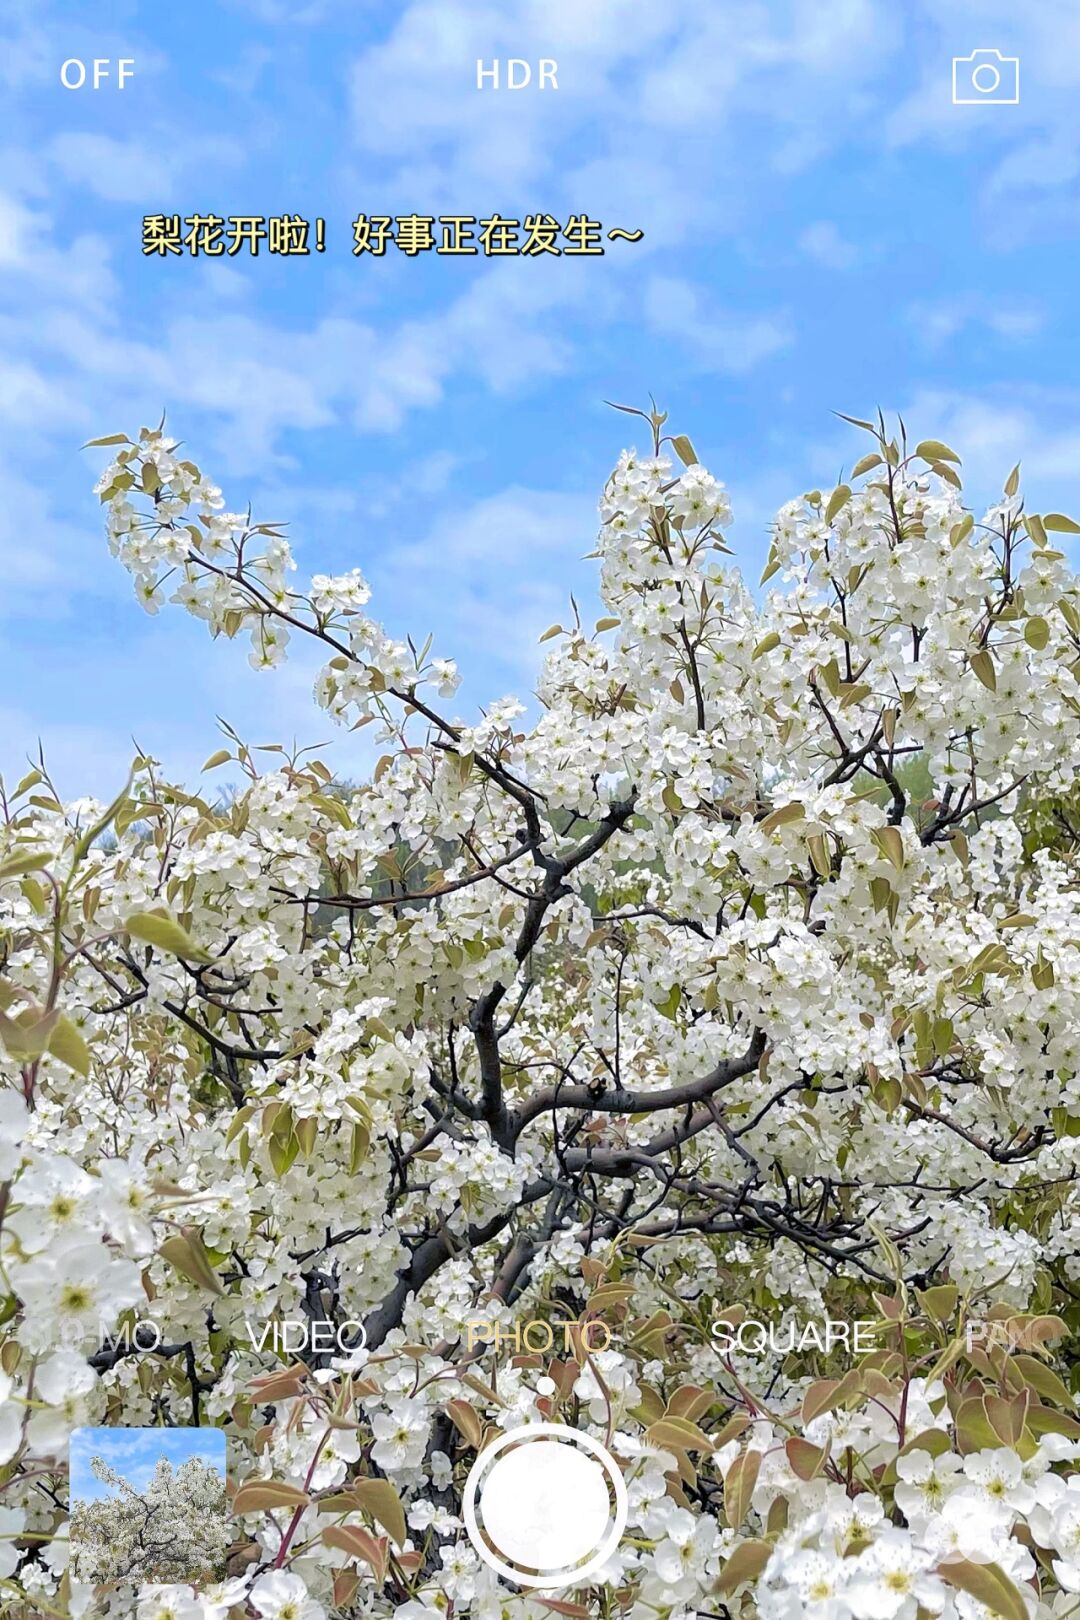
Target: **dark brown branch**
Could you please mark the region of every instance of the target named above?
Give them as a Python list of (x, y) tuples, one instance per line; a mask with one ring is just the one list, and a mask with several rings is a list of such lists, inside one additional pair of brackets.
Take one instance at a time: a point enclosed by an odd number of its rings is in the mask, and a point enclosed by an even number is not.
[(616, 1089), (597, 1094), (586, 1085), (555, 1085), (546, 1087), (515, 1111), (514, 1122), (516, 1136), (540, 1114), (566, 1108), (605, 1113), (638, 1114), (689, 1106), (703, 1101), (756, 1069), (765, 1048), (766, 1038), (763, 1031), (755, 1031), (747, 1051), (740, 1057), (722, 1060), (703, 1076), (693, 1081), (656, 1091)]

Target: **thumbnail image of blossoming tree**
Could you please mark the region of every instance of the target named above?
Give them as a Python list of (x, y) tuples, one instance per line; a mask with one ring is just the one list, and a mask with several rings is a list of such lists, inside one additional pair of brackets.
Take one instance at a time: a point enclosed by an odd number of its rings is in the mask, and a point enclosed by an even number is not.
[[(73, 1498), (69, 1531), (72, 1551), (72, 1572), (83, 1583), (113, 1587), (214, 1580), (224, 1575), (229, 1533), (224, 1473), (200, 1456), (189, 1457), (177, 1467), (166, 1457), (159, 1457), (149, 1480), (141, 1491), (103, 1457), (95, 1454), (89, 1464), (94, 1477), (108, 1490), (92, 1499)], [(149, 1438), (163, 1432), (148, 1429)], [(117, 1430), (118, 1437), (132, 1431)]]
[[(1080, 1608), (1080, 1429), (1073, 1396), (1080, 1268), (1080, 802), (1080, 583), (1064, 551), (1079, 526), (1065, 514), (1027, 509), (1015, 468), (989, 511), (969, 510), (954, 449), (867, 422), (846, 482), (797, 497), (777, 515), (761, 593), (751, 592), (730, 553), (726, 492), (655, 410), (603, 489), (597, 551), (602, 617), (550, 627), (534, 722), (508, 697), (461, 717), (455, 665), (376, 622), (359, 571), (298, 584), (281, 528), (226, 505), (213, 483), (159, 430), (117, 436), (98, 486), (112, 548), (149, 611), (173, 602), (269, 668), (302, 636), (325, 651), (315, 698), (334, 719), (377, 739), (378, 763), (359, 786), (341, 787), (317, 752), (258, 752), (232, 731), (205, 763), (239, 792), (176, 784), (142, 756), (111, 804), (60, 800), (44, 761), (4, 789), (0, 860), (2, 1269), (0, 1591), (12, 1615), (93, 1614), (94, 1594), (64, 1563), (64, 1453), (78, 1423), (211, 1424), (227, 1430), (237, 1473), (227, 1577), (218, 1583), (157, 1582), (140, 1595), (138, 1617), (540, 1617), (551, 1603), (515, 1593), (478, 1559), (461, 1527), (462, 1484), (486, 1439), (512, 1426), (556, 1419), (589, 1431), (615, 1455), (628, 1486), (629, 1531), (603, 1572), (558, 1594), (560, 1614), (834, 1620), (1061, 1620)], [(842, 1365), (812, 1350), (755, 1357), (712, 1330), (746, 1316), (778, 1323), (871, 1319), (879, 1347)], [(297, 1318), (335, 1328), (361, 1321), (338, 1353), (274, 1357), (248, 1328)], [(558, 1326), (557, 1349), (516, 1355), (466, 1347), (466, 1321), (504, 1329), (539, 1319)]]

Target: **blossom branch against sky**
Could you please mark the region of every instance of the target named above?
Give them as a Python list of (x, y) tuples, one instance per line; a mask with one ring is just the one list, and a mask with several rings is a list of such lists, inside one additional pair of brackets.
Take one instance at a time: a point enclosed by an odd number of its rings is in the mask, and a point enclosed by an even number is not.
[[(105, 794), (123, 763), (128, 736), (190, 773), (216, 712), (250, 730), (266, 701), (258, 678), (205, 655), (183, 623), (154, 638), (124, 620), (121, 596), (88, 537), (78, 446), (106, 420), (157, 422), (165, 405), (269, 515), (291, 522), (297, 552), (333, 569), (357, 562), (394, 603), (395, 633), (434, 631), (450, 656), (475, 648), (468, 697), (531, 687), (537, 635), (563, 613), (569, 588), (586, 601), (589, 513), (612, 429), (602, 400), (639, 401), (662, 382), (668, 406), (701, 425), (701, 454), (725, 471), (740, 514), (733, 542), (756, 578), (771, 513), (796, 482), (835, 483), (847, 448), (827, 412), (899, 408), (913, 426), (965, 441), (971, 481), (992, 496), (1003, 444), (1026, 461), (1030, 488), (1066, 503), (1077, 486), (1074, 294), (1077, 20), (1069, 5), (810, 3), (687, 3), (658, 14), (638, 3), (478, 6), (431, 0), (391, 8), (194, 2), (180, 31), (138, 9), (21, 3), (5, 14), (6, 142), (0, 225), (4, 511), (0, 727), (20, 750), (47, 732), (58, 772)], [(642, 244), (594, 262), (353, 260), (347, 227), (355, 211), (561, 211), (572, 205), (644, 228)], [(139, 249), (143, 213), (290, 210), (327, 216), (331, 249), (306, 260), (144, 260)], [(1024, 91), (1018, 108), (953, 108), (949, 96), (951, 56), (988, 44), (1021, 57)], [(477, 95), (474, 59), (499, 54), (560, 60), (557, 93)], [(64, 91), (58, 66), (69, 57), (134, 57), (137, 73), (121, 94)], [(286, 729), (307, 735), (311, 669), (298, 665), (274, 696)], [(367, 758), (362, 736), (338, 751), (353, 774)], [(502, 635), (489, 635), (494, 559)]]

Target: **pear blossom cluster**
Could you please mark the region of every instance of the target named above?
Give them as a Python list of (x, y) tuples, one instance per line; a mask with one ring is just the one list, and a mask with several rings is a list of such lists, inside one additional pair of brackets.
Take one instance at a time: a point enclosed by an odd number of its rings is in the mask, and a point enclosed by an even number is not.
[[(1080, 800), (1080, 581), (1068, 562), (1074, 519), (1026, 507), (1015, 468), (992, 506), (972, 510), (952, 448), (856, 421), (856, 464), (835, 488), (807, 491), (778, 513), (760, 586), (739, 570), (727, 491), (655, 409), (603, 488), (595, 553), (601, 613), (591, 627), (574, 606), (546, 632), (537, 692), (457, 713), (455, 661), (376, 620), (360, 570), (300, 582), (283, 528), (234, 505), (162, 429), (111, 437), (98, 489), (110, 545), (148, 612), (184, 609), (269, 671), (301, 636), (321, 644), (314, 702), (356, 736), (357, 780), (343, 784), (316, 750), (255, 749), (227, 724), (197, 783), (179, 784), (142, 754), (110, 803), (60, 797), (44, 757), (0, 783), (0, 1615), (232, 1620), (542, 1618), (546, 1596), (518, 1592), (482, 1561), (465, 1531), (462, 1497), (470, 1466), (492, 1436), (539, 1422), (568, 1422), (607, 1446), (625, 1477), (631, 1517), (608, 1569), (552, 1597), (578, 1618), (792, 1620), (1063, 1620), (1080, 1606), (1080, 1473), (1071, 1342), (1080, 1325)], [(213, 1425), (228, 1434), (230, 1501), (223, 1577), (111, 1583), (68, 1556), (67, 1434), (84, 1424)], [(789, 1336), (822, 1317), (878, 1321), (881, 1346), (865, 1358), (721, 1348), (710, 1324), (740, 1308)], [(534, 1352), (514, 1331), (549, 1323), (555, 1348)], [(1004, 1349), (966, 1331), (985, 1320), (1011, 1328)]]

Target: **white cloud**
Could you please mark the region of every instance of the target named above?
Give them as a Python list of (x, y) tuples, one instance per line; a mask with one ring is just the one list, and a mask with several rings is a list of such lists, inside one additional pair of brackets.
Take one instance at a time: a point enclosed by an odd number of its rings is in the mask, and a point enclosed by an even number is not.
[[(5, 493), (0, 509), (0, 570), (4, 583), (0, 606), (0, 623), (9, 623), (19, 615), (50, 622), (67, 614), (74, 592), (86, 588), (101, 571), (101, 559), (87, 544), (87, 531), (61, 518), (48, 489), (13, 460), (0, 460), (0, 479)], [(96, 523), (90, 495), (87, 502), (92, 524)], [(4, 387), (3, 371), (0, 367), (0, 393)]]
[(1077, 425), (1079, 401), (1075, 393), (1061, 394), (1041, 388), (1019, 388), (1014, 385), (981, 392), (978, 396), (961, 391), (927, 389), (917, 395), (904, 415), (910, 429), (918, 421), (920, 433), (943, 437), (963, 457), (964, 475), (986, 498), (997, 496), (1010, 469), (1019, 460), (1022, 464), (1022, 486), (1032, 510), (1060, 510), (1064, 502), (1080, 509), (1080, 429)]
[(1044, 326), (1044, 318), (1041, 312), (1034, 309), (1015, 307), (992, 309), (986, 316), (987, 324), (1002, 337), (1019, 340), (1036, 335)]
[[(307, 327), (276, 324), (234, 306), (233, 298), (208, 309), (203, 295), (199, 314), (161, 314), (152, 341), (129, 335), (116, 318), (95, 318), (62, 300), (44, 300), (31, 325), (18, 318), (0, 321), (0, 337), (7, 336), (13, 351), (34, 352), (37, 374), (78, 400), (65, 411), (94, 433), (131, 425), (134, 415), (156, 420), (166, 405), (175, 418), (189, 404), (221, 420), (219, 471), (249, 472), (286, 453), (289, 435), (328, 427), (344, 418), (363, 431), (394, 432), (412, 411), (439, 405), (452, 382), (479, 377), (495, 394), (520, 392), (575, 365), (575, 350), (550, 319), (552, 313), (617, 312), (623, 296), (617, 277), (590, 262), (560, 264), (555, 274), (538, 278), (531, 263), (511, 261), (481, 272), (440, 310), (378, 325), (346, 316), (326, 315)], [(26, 276), (49, 255), (23, 255)]]
[(802, 252), (825, 267), (840, 271), (851, 268), (858, 260), (860, 252), (856, 245), (844, 237), (835, 224), (830, 221), (819, 221), (807, 227), (800, 235), (798, 245)]
[(135, 751), (116, 724), (65, 721), (60, 715), (47, 717), (20, 707), (0, 705), (0, 732), (4, 739), (2, 770), (11, 785), (38, 759), (39, 747), (44, 749), (45, 763), (65, 800), (88, 793), (109, 802), (125, 781)]
[(965, 329), (974, 326), (981, 327), (1010, 343), (1021, 342), (1036, 335), (1043, 327), (1044, 317), (1041, 311), (1029, 304), (1013, 302), (999, 302), (983, 294), (972, 293), (932, 302), (916, 301), (907, 310), (907, 318), (922, 343), (930, 350), (937, 350)]
[[(438, 626), (436, 654), (458, 658), (467, 676), (477, 647), (482, 647), (490, 678), (525, 697), (542, 659), (538, 636), (554, 621), (567, 622), (569, 592), (573, 590), (584, 611), (596, 592), (595, 564), (579, 562), (593, 547), (598, 523), (595, 494), (538, 490), (512, 486), (469, 504), (447, 509), (418, 541), (398, 546), (372, 570), (373, 612), (393, 620), (394, 633), (423, 636), (428, 628)], [(500, 693), (470, 689), (469, 698), (485, 703)]]
[[(304, 26), (313, 26), (325, 21), (337, 11), (341, 11), (347, 16), (352, 16), (360, 7), (355, 0), (232, 0), (239, 10), (245, 11), (262, 23), (281, 27)], [(366, 4), (371, 4), (373, 0), (366, 0)]]
[(795, 341), (790, 317), (785, 311), (757, 315), (707, 306), (703, 291), (683, 278), (655, 276), (646, 284), (645, 317), (654, 331), (681, 341), (680, 362), (693, 370), (738, 375), (748, 371)]
[(19, 424), (23, 428), (31, 426), (54, 429), (79, 420), (81, 411), (60, 382), (47, 376), (31, 364), (17, 360), (7, 361), (0, 359), (0, 419)]
[[(0, 193), (0, 288), (18, 288), (33, 301), (31, 307), (35, 312), (51, 297), (68, 306), (100, 313), (118, 294), (118, 285), (110, 269), (108, 248), (103, 238), (93, 233), (78, 234), (67, 247), (58, 248), (52, 240), (52, 218), (8, 194)], [(14, 335), (25, 340), (26, 331)]]
[(273, 61), (275, 55), (267, 45), (257, 44), (240, 51), (230, 64), (216, 69), (212, 76), (234, 96), (251, 97), (257, 89), (265, 70)]
[(163, 212), (175, 200), (185, 180), (238, 165), (245, 152), (241, 144), (214, 134), (184, 140), (176, 130), (162, 129), (155, 132), (143, 131), (124, 140), (91, 131), (65, 131), (55, 136), (45, 148), (45, 155), (69, 183), (109, 201), (138, 204), (150, 212)]

